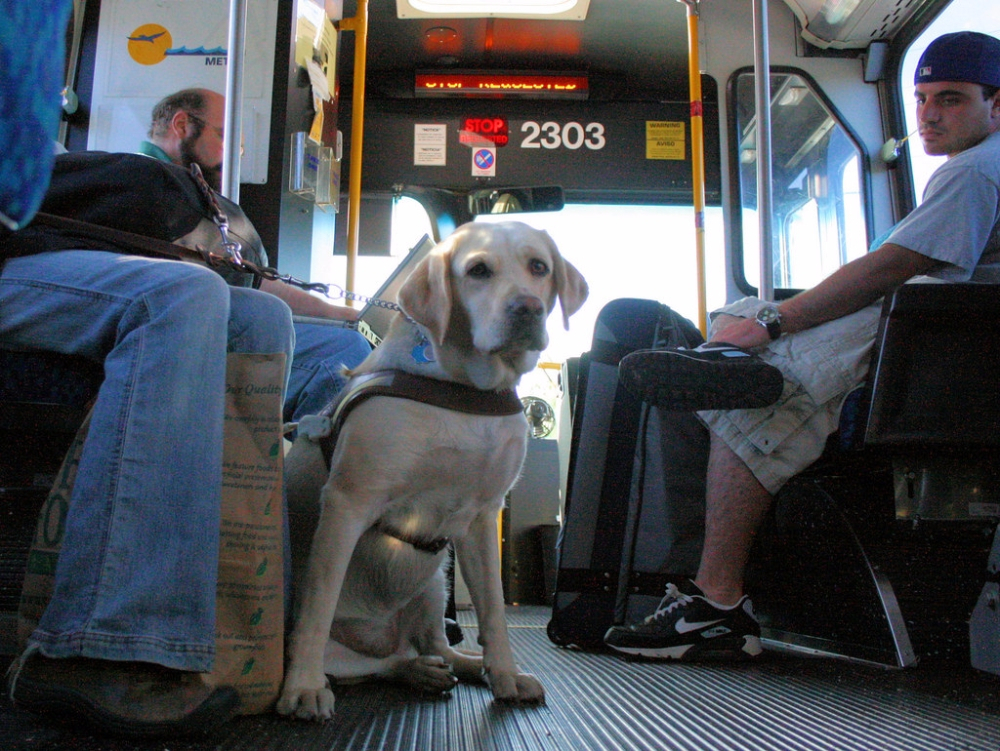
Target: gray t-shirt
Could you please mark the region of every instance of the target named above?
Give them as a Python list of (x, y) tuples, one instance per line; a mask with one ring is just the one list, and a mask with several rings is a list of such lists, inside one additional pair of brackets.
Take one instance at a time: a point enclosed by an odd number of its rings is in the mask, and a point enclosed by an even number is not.
[(927, 274), (931, 279), (918, 277), (910, 281), (968, 281), (1000, 284), (1000, 132), (993, 134), (979, 144), (950, 158), (935, 170), (926, 187), (923, 202), (894, 228), (886, 241), (896, 244), (940, 261), (941, 265)]

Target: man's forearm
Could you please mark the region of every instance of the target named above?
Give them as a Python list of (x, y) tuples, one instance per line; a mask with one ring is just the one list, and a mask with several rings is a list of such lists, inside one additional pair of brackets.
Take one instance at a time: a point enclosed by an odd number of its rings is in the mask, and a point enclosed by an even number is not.
[[(798, 332), (855, 312), (877, 300), (891, 290), (916, 275), (930, 270), (936, 262), (929, 258), (897, 245), (883, 245), (876, 251), (845, 265), (817, 285), (780, 304), (782, 334)], [(749, 349), (761, 348), (770, 343), (769, 333), (752, 318), (734, 318), (723, 326), (717, 326), (712, 339)]]
[(912, 277), (930, 270), (936, 263), (933, 259), (897, 245), (887, 244), (877, 250), (842, 267), (814, 287), (784, 302), (779, 306), (782, 316), (782, 332), (789, 333), (804, 330), (852, 313), (869, 305)]
[(263, 279), (261, 285), (261, 290), (277, 296), (288, 304), (294, 314), (340, 320), (357, 320), (357, 311), (347, 307), (332, 304), (301, 289), (276, 280)]

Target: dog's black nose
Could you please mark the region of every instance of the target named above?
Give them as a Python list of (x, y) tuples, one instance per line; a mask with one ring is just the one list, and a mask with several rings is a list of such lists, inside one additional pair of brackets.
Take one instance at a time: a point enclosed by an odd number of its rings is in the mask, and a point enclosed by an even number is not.
[(530, 295), (519, 295), (512, 300), (509, 310), (511, 316), (517, 319), (532, 320), (545, 317), (545, 307), (543, 302), (537, 297)]
[(506, 339), (509, 345), (513, 345), (519, 348), (538, 350), (543, 349), (547, 343), (544, 326), (547, 313), (544, 302), (534, 295), (520, 295), (512, 300), (508, 308), (508, 333)]

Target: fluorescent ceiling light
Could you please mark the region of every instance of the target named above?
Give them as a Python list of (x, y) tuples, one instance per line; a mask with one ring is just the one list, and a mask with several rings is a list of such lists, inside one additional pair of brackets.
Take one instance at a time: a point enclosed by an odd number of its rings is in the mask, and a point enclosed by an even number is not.
[(490, 17), (569, 20), (585, 20), (590, 0), (396, 0), (398, 18), (453, 18)]

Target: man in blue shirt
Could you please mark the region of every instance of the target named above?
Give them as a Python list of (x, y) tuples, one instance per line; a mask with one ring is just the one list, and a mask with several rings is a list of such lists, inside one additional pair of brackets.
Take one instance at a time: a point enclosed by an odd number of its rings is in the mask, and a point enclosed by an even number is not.
[[(779, 396), (775, 404), (758, 408), (698, 412), (712, 433), (706, 492), (706, 535), (699, 569), (694, 581), (678, 588), (672, 584), (655, 612), (641, 623), (609, 629), (604, 641), (611, 647), (626, 653), (662, 659), (748, 658), (760, 654), (759, 627), (744, 589), (744, 573), (752, 541), (779, 488), (820, 456), (828, 436), (836, 429), (844, 396), (865, 378), (884, 294), (903, 283), (925, 281), (1000, 282), (1000, 39), (971, 31), (940, 36), (924, 51), (914, 78), (919, 134), (927, 154), (949, 157), (928, 182), (922, 204), (901, 221), (877, 249), (839, 269), (817, 286), (777, 305), (754, 298), (742, 299), (713, 314), (710, 342), (701, 353), (666, 350), (635, 353), (622, 360), (621, 379), (653, 403), (678, 408), (670, 384), (696, 382), (708, 368), (722, 377), (707, 377), (721, 391), (745, 392), (747, 377), (778, 375)], [(745, 350), (753, 350), (761, 356), (748, 358)]]

